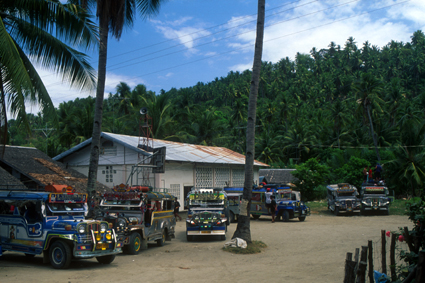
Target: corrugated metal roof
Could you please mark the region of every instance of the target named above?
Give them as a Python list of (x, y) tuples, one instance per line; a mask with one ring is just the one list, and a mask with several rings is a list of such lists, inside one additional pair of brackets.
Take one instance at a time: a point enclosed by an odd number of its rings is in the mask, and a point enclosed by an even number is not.
[[(204, 146), (154, 139), (152, 139), (154, 148), (166, 147), (166, 161), (175, 161), (201, 163), (230, 164), (245, 164), (245, 156), (241, 154), (223, 147)], [(103, 132), (102, 137), (116, 142), (137, 151), (142, 151), (146, 154), (148, 153), (138, 148), (139, 140), (139, 136), (130, 136)], [(55, 157), (54, 160), (58, 160), (81, 148), (81, 144)], [(258, 161), (254, 161), (254, 166), (263, 166), (268, 167), (268, 165)], [(85, 143), (92, 140), (91, 139), (84, 142)]]

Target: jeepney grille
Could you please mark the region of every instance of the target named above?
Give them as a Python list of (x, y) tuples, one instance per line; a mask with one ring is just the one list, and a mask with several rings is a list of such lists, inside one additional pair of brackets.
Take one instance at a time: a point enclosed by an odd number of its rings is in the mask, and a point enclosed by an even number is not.
[(91, 234), (77, 234), (78, 242), (81, 243), (90, 243), (92, 242), (92, 238)]
[(346, 203), (347, 207), (352, 207), (352, 201), (351, 200), (347, 200)]
[(100, 230), (100, 226), (99, 223), (92, 223), (94, 224), (89, 224), (88, 227), (88, 231), (96, 231)]

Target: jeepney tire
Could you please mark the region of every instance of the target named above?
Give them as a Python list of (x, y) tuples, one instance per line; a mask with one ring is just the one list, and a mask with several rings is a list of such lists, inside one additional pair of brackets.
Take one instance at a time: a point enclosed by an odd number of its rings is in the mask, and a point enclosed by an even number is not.
[(306, 217), (307, 216), (300, 216), (302, 217), (298, 217), (299, 221), (305, 221)]
[(164, 246), (165, 242), (165, 238), (166, 238), (165, 234), (165, 230), (162, 232), (161, 239), (158, 239), (157, 242), (157, 246)]
[(129, 254), (134, 255), (138, 254), (141, 249), (141, 245), (142, 239), (139, 233), (135, 232), (134, 232), (130, 235), (129, 244), (125, 246), (125, 252)]
[(235, 216), (233, 212), (231, 211), (230, 210), (229, 217), (229, 223), (234, 223), (235, 221)]
[(96, 257), (96, 259), (99, 263), (104, 264), (109, 264), (113, 262), (115, 258), (115, 255), (105, 255), (107, 256)]
[(337, 216), (339, 215), (339, 208), (337, 207), (336, 206), (334, 212), (336, 217)]
[(284, 212), (283, 210), (282, 216), (282, 220), (283, 222), (287, 222), (289, 221), (289, 217), (290, 217), (289, 213), (286, 209)]
[(49, 250), (49, 256), (50, 262), (53, 268), (58, 269), (65, 269), (69, 268), (71, 262), (71, 258), (72, 256), (70, 247), (64, 242), (60, 240), (58, 240), (52, 244)]

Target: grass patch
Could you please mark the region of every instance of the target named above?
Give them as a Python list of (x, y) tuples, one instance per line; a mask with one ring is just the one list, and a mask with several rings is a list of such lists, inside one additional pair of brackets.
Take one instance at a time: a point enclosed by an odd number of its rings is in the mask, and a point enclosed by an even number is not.
[(230, 247), (223, 247), (223, 250), (229, 252), (236, 254), (254, 254), (261, 253), (262, 249), (266, 248), (267, 246), (266, 244), (261, 241), (252, 241), (252, 243), (247, 244), (247, 248), (243, 249), (242, 248)]
[[(327, 200), (322, 200), (318, 201), (312, 201), (306, 202), (306, 204), (310, 209), (312, 214), (327, 215), (331, 215), (331, 213), (328, 209), (327, 206)], [(405, 215), (406, 211), (406, 203), (408, 202), (412, 202), (412, 200), (407, 200), (397, 199), (390, 203), (390, 215)]]
[(318, 201), (314, 201), (306, 202), (306, 204), (310, 209), (311, 214), (328, 214), (329, 212), (327, 206), (327, 200), (322, 200)]

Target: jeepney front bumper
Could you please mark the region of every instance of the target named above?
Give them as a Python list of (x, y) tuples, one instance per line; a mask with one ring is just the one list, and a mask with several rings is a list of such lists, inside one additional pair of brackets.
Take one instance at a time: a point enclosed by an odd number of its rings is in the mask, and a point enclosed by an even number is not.
[(79, 250), (78, 248), (74, 250), (74, 257), (77, 258), (89, 258), (102, 256), (111, 255), (117, 254), (122, 252), (122, 248), (121, 247), (117, 247), (117, 248), (110, 250), (94, 250), (96, 251), (88, 250)]
[(390, 202), (388, 198), (376, 197), (378, 198), (369, 198), (362, 200), (362, 209), (367, 211), (371, 211), (380, 210), (386, 211), (389, 209), (388, 206)]
[(226, 231), (226, 222), (220, 222), (220, 224), (210, 222), (200, 223), (196, 223), (191, 219), (187, 219), (186, 227), (187, 233), (187, 235), (207, 235), (205, 236), (212, 235), (225, 235)]

